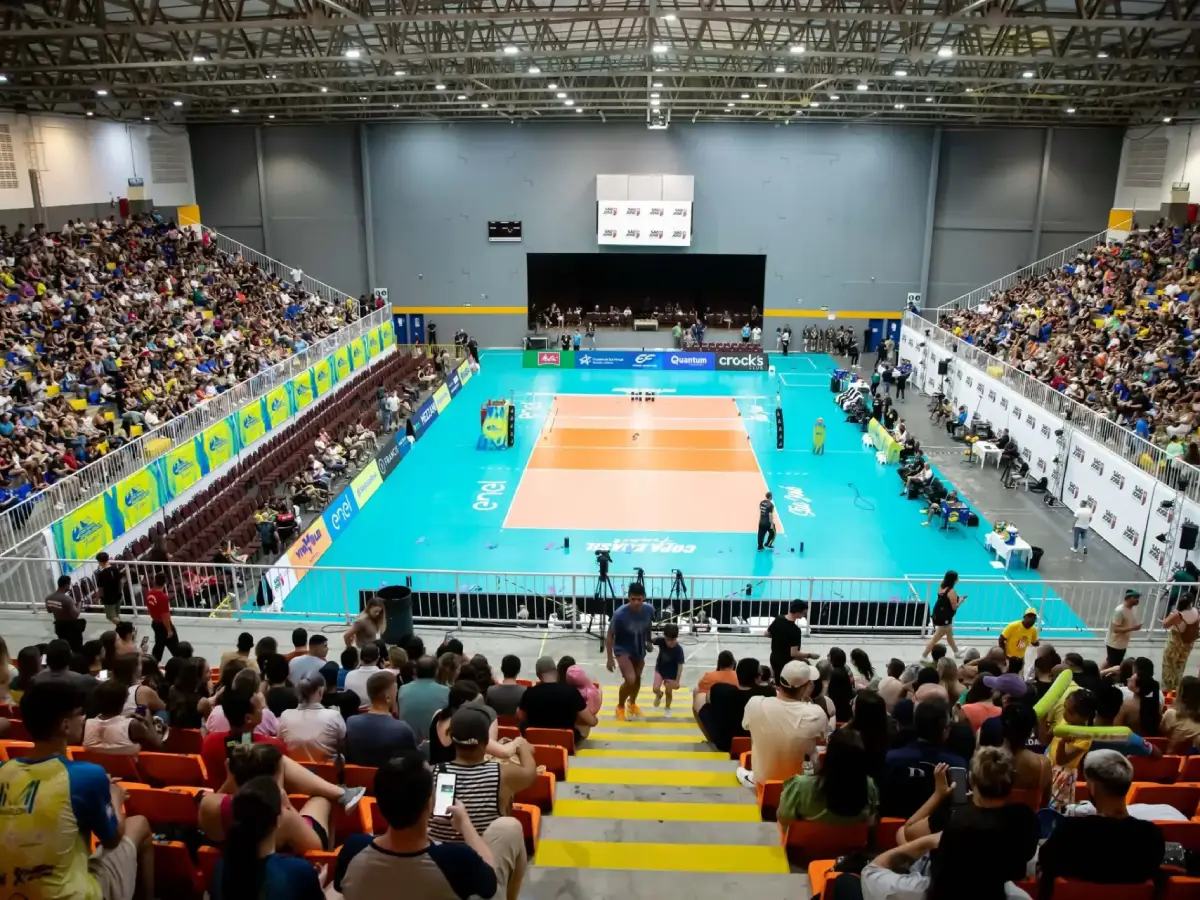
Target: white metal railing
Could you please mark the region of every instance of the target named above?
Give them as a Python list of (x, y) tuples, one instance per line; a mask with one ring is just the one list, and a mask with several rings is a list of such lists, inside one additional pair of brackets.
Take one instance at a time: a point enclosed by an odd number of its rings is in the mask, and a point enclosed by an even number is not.
[(934, 323), (907, 310), (903, 317), (903, 325), (955, 354), (961, 359), (1001, 382), (1028, 400), (1063, 420), (1066, 424), (1162, 481), (1173, 490), (1180, 489), (1192, 500), (1200, 501), (1200, 470), (1176, 458), (1168, 457), (1164, 450), (1102, 414), (1068, 397), (1051, 386), (958, 337)]
[[(384, 307), (350, 323), (338, 331), (315, 342), (303, 351), (295, 354), (149, 431), (0, 514), (0, 550), (6, 552), (118, 482), (140, 470), (152, 460), (178, 446), (252, 401), (280, 386), (329, 354), (390, 319), (390, 310)], [(244, 258), (291, 281), (291, 268), (251, 248), (205, 228), (222, 252)], [(329, 302), (343, 304), (342, 310), (350, 309), (346, 302), (353, 298), (305, 275), (299, 280), (303, 289)], [(153, 441), (154, 452), (148, 449)]]
[[(132, 613), (144, 613), (144, 595), (154, 575), (165, 573), (175, 616), (242, 618), (250, 616), (346, 623), (362, 609), (362, 599), (387, 585), (407, 586), (413, 593), (412, 615), (416, 623), (451, 627), (498, 626), (599, 631), (636, 574), (611, 571), (612, 593), (597, 601), (598, 573), (555, 573), (311, 567), (132, 562), (120, 564), (128, 576), (125, 604)], [(816, 630), (925, 634), (942, 574), (913, 575), (895, 578), (710, 576), (643, 575), (647, 594), (663, 619), (679, 622), (683, 630), (759, 635), (793, 598), (810, 602), (809, 624)], [(1068, 582), (981, 577), (961, 577), (957, 589), (969, 599), (960, 609), (954, 625), (961, 638), (981, 638), (993, 644), (995, 635), (1029, 606), (1038, 610), (1042, 634), (1058, 638), (1093, 638), (1104, 634), (1129, 582)], [(0, 609), (38, 610), (65, 563), (85, 573), (92, 562), (22, 557), (17, 579), (0, 594)], [(1166, 587), (1146, 584), (1142, 616), (1147, 631), (1155, 630), (1165, 601)], [(88, 574), (75, 580), (89, 603), (94, 584)]]
[(1109, 228), (989, 283), (942, 305), (934, 308), (941, 313), (955, 308), (964, 309), (973, 308), (984, 302), (995, 293), (1007, 290), (1023, 281), (1060, 268), (1075, 259), (1078, 254), (1089, 252), (1099, 244), (1107, 244), (1109, 231), (1127, 231), (1132, 229), (1133, 223), (1132, 218), (1123, 224), (1128, 227)]

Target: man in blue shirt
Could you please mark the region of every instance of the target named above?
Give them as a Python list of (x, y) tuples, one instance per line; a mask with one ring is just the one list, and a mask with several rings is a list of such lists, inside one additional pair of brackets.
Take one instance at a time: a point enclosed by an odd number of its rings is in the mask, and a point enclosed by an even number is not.
[[(22, 756), (0, 764), (0, 842), (0, 893), (56, 900), (131, 900), (140, 881), (142, 896), (153, 896), (154, 878), (150, 823), (144, 816), (125, 817), (122, 807), (127, 793), (97, 764), (67, 760), (67, 747), (82, 742), (84, 696), (78, 687), (64, 680), (36, 680), (25, 689), (21, 704), (22, 719), (33, 740), (33, 748)], [(93, 834), (103, 849), (94, 854), (89, 851)]]
[(617, 609), (611, 619), (606, 640), (607, 668), (610, 673), (619, 665), (623, 681), (620, 687), (616, 716), (618, 721), (625, 721), (627, 703), (629, 718), (640, 718), (642, 714), (636, 702), (639, 691), (655, 608), (645, 602), (645, 590), (643, 585), (635, 582), (629, 585), (627, 602)]

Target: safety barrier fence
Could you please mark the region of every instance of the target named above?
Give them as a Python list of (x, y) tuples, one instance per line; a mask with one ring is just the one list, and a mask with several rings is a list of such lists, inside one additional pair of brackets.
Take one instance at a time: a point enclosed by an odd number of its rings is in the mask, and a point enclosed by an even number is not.
[[(176, 617), (349, 622), (373, 593), (407, 605), (416, 624), (444, 627), (507, 627), (602, 632), (615, 603), (619, 603), (638, 573), (611, 574), (607, 585), (596, 572), (559, 574), (514, 572), (271, 566), (240, 564), (122, 563), (126, 577), (123, 604), (129, 613), (145, 614), (144, 594), (157, 576), (163, 575)], [(938, 574), (883, 578), (709, 576), (673, 574), (640, 576), (661, 621), (675, 621), (685, 633), (760, 634), (795, 598), (810, 602), (809, 623), (816, 632), (879, 633), (916, 636), (930, 632), (929, 616), (942, 577)], [(1046, 637), (1091, 639), (1103, 635), (1129, 584), (1125, 582), (1084, 582), (963, 577), (956, 588), (965, 598), (954, 625), (962, 639), (977, 638), (990, 645), (1003, 627), (1032, 607), (1038, 612), (1040, 628)], [(36, 557), (23, 561), (21, 580), (0, 597), (0, 609), (38, 610), (59, 574), (83, 561)], [(1158, 631), (1168, 586), (1142, 583), (1144, 631)], [(84, 596), (95, 606), (91, 576), (76, 580)], [(289, 582), (293, 585), (284, 604), (275, 601), (274, 589)], [(394, 606), (388, 615), (405, 615)]]
[(1140, 437), (1136, 433), (1060, 392), (1045, 383), (910, 311), (905, 311), (902, 324), (919, 342), (930, 341), (950, 351), (960, 359), (1001, 382), (1021, 396), (1062, 420), (1064, 424), (1095, 440), (1123, 459), (1133, 464), (1173, 489), (1179, 489), (1190, 499), (1200, 501), (1200, 470), (1166, 454), (1164, 449)]
[(1008, 290), (1022, 281), (1059, 269), (1075, 260), (1079, 254), (1087, 254), (1099, 244), (1108, 244), (1110, 231), (1126, 232), (1133, 229), (1133, 221), (1131, 217), (1119, 226), (1108, 228), (1009, 274), (995, 280), (937, 307), (927, 308), (933, 311), (944, 312), (954, 308), (967, 309), (977, 306), (997, 292)]
[[(390, 310), (384, 307), (356, 320), (299, 352), (136, 438), (0, 514), (0, 548), (7, 552), (123, 480), (137, 473), (151, 461), (187, 442), (255, 400), (284, 385), (308, 368), (390, 320)], [(220, 250), (246, 259), (290, 281), (292, 272), (289, 267), (225, 236), (206, 229)], [(300, 285), (326, 302), (343, 303), (353, 298), (307, 276), (301, 276)]]

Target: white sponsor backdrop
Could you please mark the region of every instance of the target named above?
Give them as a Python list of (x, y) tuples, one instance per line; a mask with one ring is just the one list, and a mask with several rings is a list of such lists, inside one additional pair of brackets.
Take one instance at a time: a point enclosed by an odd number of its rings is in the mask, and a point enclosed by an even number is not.
[[(1062, 501), (1073, 513), (1087, 497), (1096, 502), (1092, 524), (1093, 535), (1102, 538), (1153, 577), (1169, 576), (1184, 563), (1185, 552), (1176, 547), (1170, 566), (1163, 570), (1165, 544), (1155, 538), (1171, 529), (1172, 517), (1182, 515), (1182, 521), (1200, 522), (1200, 505), (1184, 498), (1146, 472), (1087, 437), (1072, 430), (1066, 450), (1066, 467), (1062, 483)], [(1061, 420), (1017, 394), (950, 351), (930, 343), (922, 349), (923, 336), (905, 327), (900, 336), (901, 359), (914, 365), (913, 382), (928, 393), (943, 389), (956, 405), (965, 404), (972, 415), (977, 411), (997, 429), (1008, 428), (1036, 477), (1050, 476), (1057, 447), (1055, 431), (1063, 427)], [(950, 359), (950, 373), (944, 377), (936, 374), (939, 360)], [(1161, 506), (1165, 500), (1173, 505), (1166, 510)]]
[(1071, 438), (1061, 500), (1074, 512), (1086, 498), (1096, 503), (1091, 526), (1093, 533), (1103, 538), (1134, 563), (1141, 564), (1156, 480), (1133, 464), (1123, 460), (1092, 440), (1074, 432)]
[(599, 245), (623, 245), (679, 247), (690, 246), (692, 237), (692, 201), (637, 201), (615, 200), (611, 201), (598, 201), (597, 240)]

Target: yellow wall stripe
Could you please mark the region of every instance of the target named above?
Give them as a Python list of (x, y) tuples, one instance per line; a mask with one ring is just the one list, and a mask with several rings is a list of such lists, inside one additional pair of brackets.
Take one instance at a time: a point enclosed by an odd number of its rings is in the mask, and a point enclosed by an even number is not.
[(571, 765), (568, 774), (570, 784), (596, 784), (715, 788), (736, 787), (740, 784), (733, 770), (718, 772), (654, 769), (602, 769)]
[(745, 874), (787, 874), (790, 870), (782, 846), (771, 847), (735, 845), (685, 844), (642, 844), (581, 841), (565, 841), (545, 839), (539, 843), (537, 866), (549, 866), (646, 871), (677, 871)]
[(420, 307), (392, 306), (393, 315), (406, 314), (414, 314), (430, 316), (435, 315), (450, 315), (454, 314), (471, 315), (525, 315), (527, 311), (526, 306), (503, 306), (473, 307), (437, 306)]
[(566, 817), (656, 821), (739, 823), (761, 821), (760, 813), (756, 805), (750, 803), (742, 804), (645, 801), (625, 801), (570, 799), (557, 799), (554, 808), (554, 818)]

